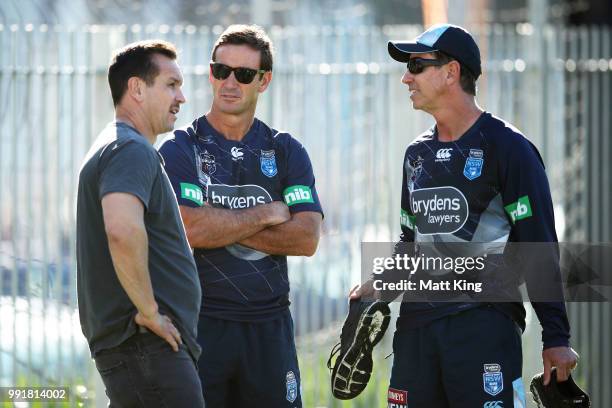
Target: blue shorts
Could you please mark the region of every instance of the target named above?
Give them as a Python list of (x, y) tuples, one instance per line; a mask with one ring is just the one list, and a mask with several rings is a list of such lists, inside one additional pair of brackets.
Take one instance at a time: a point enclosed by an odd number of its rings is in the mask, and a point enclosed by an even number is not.
[(276, 408), (301, 408), (300, 376), (293, 332), (293, 321), (288, 311), (277, 319), (255, 323), (230, 321), (200, 316), (198, 328), (198, 342), (202, 348), (202, 353), (198, 362), (200, 379), (207, 408), (257, 407)]
[(414, 329), (404, 329), (396, 331), (393, 341), (394, 359), (388, 396), (388, 408), (508, 408), (525, 406), (525, 395), (522, 379), (522, 362), (521, 331), (514, 321), (501, 312), (490, 306), (483, 306), (447, 316), (432, 322), (426, 326)]

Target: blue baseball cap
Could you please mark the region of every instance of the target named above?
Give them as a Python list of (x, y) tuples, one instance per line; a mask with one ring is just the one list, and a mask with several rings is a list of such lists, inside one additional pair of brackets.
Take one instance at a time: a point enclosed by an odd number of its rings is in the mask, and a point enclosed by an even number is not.
[(461, 27), (449, 24), (438, 24), (431, 27), (413, 40), (408, 42), (396, 41), (389, 41), (388, 46), (388, 51), (391, 57), (400, 62), (408, 62), (411, 54), (428, 53), (440, 51), (450, 56), (458, 61), (473, 73), (476, 78), (482, 74), (480, 54), (479, 48), (471, 34)]

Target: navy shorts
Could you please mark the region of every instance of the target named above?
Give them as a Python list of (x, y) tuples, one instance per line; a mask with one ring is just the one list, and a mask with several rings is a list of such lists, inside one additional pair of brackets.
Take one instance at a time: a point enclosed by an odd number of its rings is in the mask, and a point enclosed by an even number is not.
[(294, 339), (292, 318), (288, 311), (278, 319), (255, 323), (231, 321), (200, 316), (198, 328), (198, 342), (202, 348), (202, 353), (198, 362), (206, 408), (229, 408), (236, 407), (297, 408), (301, 407), (300, 376)]
[(522, 361), (521, 332), (515, 322), (501, 312), (490, 306), (484, 306), (444, 317), (420, 328), (396, 330), (393, 341), (394, 359), (388, 396), (388, 408), (498, 408), (525, 407), (525, 395), (522, 379)]

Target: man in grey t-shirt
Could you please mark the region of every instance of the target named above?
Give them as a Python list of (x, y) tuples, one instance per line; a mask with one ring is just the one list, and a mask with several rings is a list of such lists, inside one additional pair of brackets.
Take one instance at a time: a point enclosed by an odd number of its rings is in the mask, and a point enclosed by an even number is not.
[(158, 134), (172, 130), (180, 105), (186, 101), (181, 91), (182, 76), (176, 61), (176, 50), (172, 44), (162, 41), (145, 41), (128, 45), (116, 53), (110, 65), (108, 77), (115, 108), (116, 121), (108, 125), (100, 134), (85, 158), (79, 177), (77, 204), (77, 286), (81, 325), (102, 378), (112, 407), (203, 406), (201, 387), (195, 364), (201, 352), (195, 338), (201, 294), (196, 268), (187, 240), (174, 194), (164, 170), (162, 160), (152, 145)]

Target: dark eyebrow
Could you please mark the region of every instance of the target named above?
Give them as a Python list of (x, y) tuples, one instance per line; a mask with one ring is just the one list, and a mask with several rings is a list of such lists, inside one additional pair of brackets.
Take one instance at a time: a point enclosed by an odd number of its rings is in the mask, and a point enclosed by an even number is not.
[(171, 76), (168, 80), (171, 82), (178, 82), (182, 84), (183, 80), (181, 78), (173, 76)]

